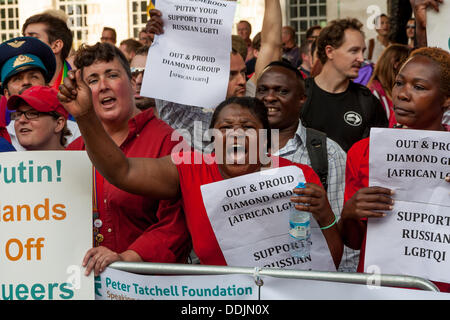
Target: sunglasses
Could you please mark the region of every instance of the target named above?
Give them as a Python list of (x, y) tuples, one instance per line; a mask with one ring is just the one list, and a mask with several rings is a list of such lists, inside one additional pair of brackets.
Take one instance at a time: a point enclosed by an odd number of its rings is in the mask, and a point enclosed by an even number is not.
[(415, 25), (407, 25), (406, 27), (407, 29), (410, 28), (414, 29), (415, 27)]
[(136, 77), (140, 74), (144, 75), (145, 68), (136, 67), (132, 67), (130, 68), (132, 76), (132, 77)]

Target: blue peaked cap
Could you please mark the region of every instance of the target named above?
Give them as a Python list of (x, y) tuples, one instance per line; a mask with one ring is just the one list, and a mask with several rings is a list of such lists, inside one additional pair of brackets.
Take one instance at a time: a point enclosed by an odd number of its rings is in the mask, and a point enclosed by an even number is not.
[(56, 70), (56, 59), (54, 54), (50, 47), (39, 39), (32, 37), (17, 37), (4, 42), (0, 46), (0, 62), (1, 80), (3, 89), (11, 76), (31, 68), (38, 68), (43, 71), (44, 77), (47, 83), (50, 82), (53, 77)]

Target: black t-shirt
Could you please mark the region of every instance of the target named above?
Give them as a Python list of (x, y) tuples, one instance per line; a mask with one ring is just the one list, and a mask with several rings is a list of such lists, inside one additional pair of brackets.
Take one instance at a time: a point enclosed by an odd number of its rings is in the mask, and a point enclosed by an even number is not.
[[(327, 92), (318, 87), (312, 78), (310, 84), (311, 88), (307, 91), (308, 97), (302, 113), (302, 120), (306, 127), (310, 127), (323, 132), (331, 139), (338, 143), (346, 153), (354, 143), (368, 136), (371, 127), (386, 127), (388, 123), (383, 108), (375, 96), (372, 95), (369, 90), (351, 82), (349, 86), (345, 92), (336, 94)], [(361, 105), (361, 99), (358, 90), (364, 90), (365, 110)]]

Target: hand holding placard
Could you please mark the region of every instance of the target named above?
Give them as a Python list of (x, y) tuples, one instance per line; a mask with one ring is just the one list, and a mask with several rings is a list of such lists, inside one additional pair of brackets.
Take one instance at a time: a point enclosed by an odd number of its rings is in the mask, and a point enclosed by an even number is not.
[(381, 217), (386, 215), (382, 211), (388, 211), (392, 210), (394, 201), (391, 196), (395, 193), (390, 189), (382, 187), (366, 187), (358, 190), (344, 205), (342, 213), (342, 219), (354, 219), (358, 220), (362, 218), (373, 217)]
[(384, 273), (413, 275), (440, 282), (449, 282), (447, 270), (449, 264), (447, 251), (450, 243), (448, 228), (450, 224), (449, 207), (449, 169), (450, 133), (445, 131), (433, 131), (402, 129), (378, 129), (372, 129), (370, 141), (369, 185), (381, 185), (388, 186), (396, 191), (396, 195), (392, 210), (384, 219), (369, 219), (367, 226), (365, 265), (365, 271), (372, 265), (377, 265)]
[(150, 20), (146, 25), (147, 32), (157, 35), (150, 48), (146, 68), (151, 71), (144, 74), (143, 84), (141, 95), (154, 98), (198, 107), (211, 108), (219, 104), (225, 97), (229, 74), (231, 46), (231, 33), (235, 4), (225, 1), (207, 1), (170, 0), (158, 3), (158, 8), (150, 11)]

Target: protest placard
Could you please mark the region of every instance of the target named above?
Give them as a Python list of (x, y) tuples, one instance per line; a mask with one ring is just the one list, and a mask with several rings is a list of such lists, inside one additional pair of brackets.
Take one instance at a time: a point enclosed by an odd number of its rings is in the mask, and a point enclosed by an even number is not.
[[(189, 301), (221, 300), (225, 301), (276, 300), (382, 300), (390, 299), (399, 300), (450, 300), (450, 294), (427, 291), (386, 287), (351, 283), (343, 277), (340, 282), (335, 282), (289, 278), (285, 279), (267, 276), (260, 276), (262, 286), (257, 286), (252, 275), (233, 274), (221, 275), (192, 275), (186, 276), (180, 275), (160, 276), (135, 274), (111, 268), (107, 268), (96, 280), (96, 300), (183, 300), (187, 303), (177, 309), (178, 315), (199, 315), (198, 304), (189, 305)], [(233, 309), (231, 307), (210, 309), (209, 316), (224, 314), (245, 316), (238, 307)], [(207, 311), (205, 306), (202, 311)]]
[(122, 271), (107, 268), (101, 275), (96, 287), (96, 299), (99, 300), (254, 300), (258, 298), (258, 288), (252, 276), (244, 275), (236, 275), (228, 276), (224, 275), (210, 276), (157, 276), (139, 275)]
[(450, 282), (450, 277), (447, 271), (450, 266), (450, 233), (448, 232), (450, 224), (450, 184), (444, 180), (445, 176), (450, 174), (450, 133), (446, 132), (434, 131), (398, 129), (372, 129), (370, 141), (369, 186), (382, 186), (394, 190), (394, 203), (392, 211), (386, 212), (387, 216), (382, 218), (369, 218), (368, 224), (365, 263), (366, 270), (373, 265), (378, 266), (382, 273), (402, 274), (413, 275), (440, 282)]
[(450, 133), (445, 131), (407, 130), (372, 128), (371, 133), (370, 144), (369, 185), (390, 186), (396, 191), (395, 200), (420, 202), (434, 204), (449, 205), (448, 190), (448, 184), (444, 180), (446, 176), (450, 174)]
[(232, 1), (217, 0), (211, 1), (175, 0), (157, 1), (157, 9), (161, 11), (164, 24), (164, 34), (156, 36), (148, 54), (146, 69), (143, 80), (143, 87), (141, 94), (145, 96), (185, 104), (208, 108), (214, 108), (225, 99), (229, 79), (232, 26), (236, 3)]
[(291, 256), (292, 244), (289, 235), (289, 212), (293, 205), (289, 198), (294, 195), (293, 190), (299, 182), (306, 182), (301, 169), (295, 166), (288, 166), (254, 173), (201, 186), (203, 200), (208, 216), (217, 239), (228, 265), (232, 266), (269, 267), (293, 269), (310, 269), (328, 271), (336, 271), (335, 267), (325, 239), (315, 219), (311, 217), (311, 253), (309, 257), (299, 258)]
[(81, 265), (85, 252), (92, 247), (92, 166), (85, 152), (77, 151), (28, 151), (26, 152), (3, 153), (0, 169), (0, 299), (7, 300), (47, 300), (94, 299), (93, 276), (85, 277)]
[(359, 284), (353, 284), (349, 280), (347, 284), (344, 278), (341, 283), (337, 282), (300, 279), (285, 279), (262, 276), (264, 284), (261, 288), (261, 300), (392, 300), (450, 300), (450, 294), (427, 291), (387, 287)]
[(439, 12), (437, 12), (431, 8), (427, 12), (427, 23), (426, 27), (427, 35), (427, 45), (430, 47), (437, 47), (441, 48), (450, 52), (450, 28), (448, 28), (448, 22), (450, 18), (450, 3), (447, 1), (439, 4)]

